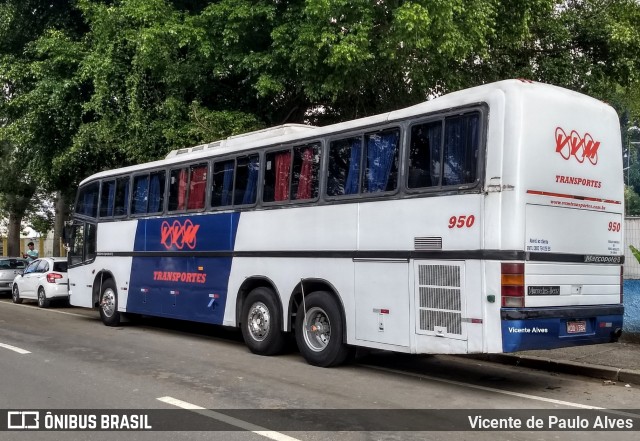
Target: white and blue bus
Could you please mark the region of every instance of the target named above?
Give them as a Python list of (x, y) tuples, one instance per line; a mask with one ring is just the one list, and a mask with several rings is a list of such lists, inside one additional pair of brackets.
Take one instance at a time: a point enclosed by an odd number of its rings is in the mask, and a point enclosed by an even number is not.
[(124, 314), (137, 314), (240, 327), (247, 346), (254, 354), (271, 355), (281, 351), (292, 331), (303, 356), (312, 365), (329, 366), (341, 363), (355, 346), (409, 353), (495, 353), (609, 342), (619, 337), (622, 328), (623, 180), (620, 126), (615, 110), (600, 101), (562, 88), (521, 80), (507, 80), (453, 93), (404, 109), (324, 127), (285, 125), (172, 152), (163, 160), (97, 173), (80, 182), (72, 224), (68, 229), (70, 300), (73, 305), (98, 309), (105, 325), (117, 326)]

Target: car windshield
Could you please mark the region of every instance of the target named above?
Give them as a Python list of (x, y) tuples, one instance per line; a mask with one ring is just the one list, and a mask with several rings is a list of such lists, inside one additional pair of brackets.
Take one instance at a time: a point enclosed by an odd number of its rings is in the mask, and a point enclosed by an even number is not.
[(24, 269), (26, 265), (24, 260), (16, 259), (0, 259), (0, 270), (11, 269)]
[(53, 270), (59, 272), (67, 272), (68, 265), (67, 261), (57, 261), (59, 262), (54, 262), (54, 265)]

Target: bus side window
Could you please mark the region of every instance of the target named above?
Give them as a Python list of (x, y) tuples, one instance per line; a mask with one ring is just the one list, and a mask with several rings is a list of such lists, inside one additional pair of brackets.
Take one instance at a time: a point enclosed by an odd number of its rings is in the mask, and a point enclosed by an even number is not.
[(103, 181), (102, 186), (99, 211), (100, 217), (112, 217), (114, 213), (114, 204), (116, 189), (116, 183), (114, 179), (109, 181)]
[(114, 216), (125, 216), (127, 213), (127, 208), (129, 196), (129, 177), (125, 177), (116, 179), (116, 190), (114, 206)]
[(333, 196), (349, 195), (359, 193), (359, 176), (362, 146), (362, 141), (361, 137), (353, 137), (330, 142), (329, 161), (327, 181), (327, 196)]
[(97, 225), (86, 223), (86, 235), (84, 261), (90, 261), (96, 258), (97, 237)]
[(303, 200), (314, 199), (318, 197), (319, 188), (318, 181), (318, 175), (320, 160), (320, 150), (319, 145), (302, 146), (294, 148), (292, 185), (291, 186), (291, 200)]
[(412, 189), (436, 186), (440, 186), (440, 156), (442, 140), (442, 121), (429, 122), (431, 123), (415, 125), (411, 128), (411, 135), (409, 151), (408, 184), (408, 188)]
[(164, 171), (153, 172), (148, 175), (142, 175), (134, 177), (133, 190), (133, 194), (131, 206), (131, 214), (151, 214), (163, 212), (164, 205), (165, 175)]
[(242, 156), (237, 158), (237, 162), (234, 193), (234, 205), (245, 205), (252, 204), (256, 202), (257, 187), (259, 167), (259, 157), (256, 153), (255, 155)]
[(152, 172), (150, 176), (148, 202), (148, 213), (152, 214), (155, 213), (161, 213), (164, 209), (164, 200), (166, 180), (165, 178), (166, 174), (164, 170), (156, 172)]
[(291, 158), (291, 150), (285, 150), (283, 151), (271, 152), (266, 154), (265, 177), (263, 191), (263, 202), (286, 201), (290, 199)]
[(207, 164), (191, 165), (190, 167), (189, 180), (189, 191), (187, 209), (191, 210), (204, 208), (205, 204), (207, 173)]
[(169, 197), (169, 211), (180, 211), (185, 209), (186, 205), (187, 177), (187, 168), (177, 169), (171, 170), (170, 174)]
[(92, 217), (97, 217), (98, 210), (99, 182), (92, 182), (83, 187), (79, 192), (77, 203), (76, 213)]
[(363, 192), (370, 193), (392, 191), (397, 188), (398, 170), (398, 158), (400, 131), (397, 129), (365, 135), (365, 143), (366, 151), (364, 160), (366, 164), (363, 185)]
[(72, 227), (73, 231), (71, 235), (73, 240), (70, 245), (68, 252), (69, 265), (76, 265), (82, 263), (83, 259), (84, 247), (84, 224), (74, 224)]
[(222, 207), (232, 205), (232, 200), (231, 196), (233, 191), (235, 160), (226, 160), (228, 161), (216, 162), (213, 165), (213, 169), (211, 203), (211, 207)]
[(478, 113), (448, 117), (445, 121), (445, 136), (443, 160), (444, 165), (442, 185), (458, 185), (469, 184), (475, 182), (477, 175), (477, 169), (479, 146), (479, 125), (480, 117)]
[(149, 175), (140, 175), (134, 177), (133, 186), (133, 193), (131, 203), (131, 214), (145, 214), (147, 211), (148, 198), (149, 184)]

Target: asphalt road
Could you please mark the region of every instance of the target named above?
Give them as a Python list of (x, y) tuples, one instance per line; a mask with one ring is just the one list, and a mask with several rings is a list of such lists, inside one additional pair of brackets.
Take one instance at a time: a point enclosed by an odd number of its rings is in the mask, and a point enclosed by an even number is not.
[[(554, 416), (570, 425), (575, 422), (574, 413), (591, 422), (591, 408), (608, 409), (595, 412), (624, 423), (640, 412), (640, 389), (623, 385), (605, 386), (601, 380), (549, 373), (452, 356), (410, 356), (385, 352), (361, 353), (350, 365), (326, 370), (308, 365), (294, 349), (282, 356), (262, 357), (251, 354), (243, 344), (239, 332), (225, 328), (167, 320), (147, 319), (113, 328), (103, 326), (96, 311), (62, 307), (39, 309), (33, 304), (14, 305), (8, 298), (0, 298), (0, 409), (58, 411), (65, 413), (146, 413), (165, 408), (161, 423), (171, 431), (64, 432), (64, 440), (99, 440), (230, 439), (237, 440), (324, 440), (337, 438), (327, 430), (351, 430), (339, 433), (342, 440), (381, 439), (472, 439), (486, 440), (593, 439), (596, 433), (581, 431), (553, 432), (535, 430), (469, 431), (474, 417), (504, 417), (500, 424), (509, 424), (506, 417), (538, 416), (547, 423)], [(0, 432), (0, 439), (60, 439), (63, 433), (46, 431), (31, 432)], [(453, 427), (460, 431), (452, 434), (446, 431), (403, 431), (394, 426), (422, 428), (421, 418), (436, 418), (428, 427)], [(635, 430), (604, 434), (619, 439), (637, 439), (640, 419), (631, 421)], [(223, 425), (228, 431), (190, 431), (202, 421)], [(439, 410), (434, 414), (411, 413), (418, 409)], [(187, 415), (197, 416), (197, 422), (186, 427)], [(353, 419), (363, 420), (357, 431)], [(287, 423), (292, 419), (301, 425)]]

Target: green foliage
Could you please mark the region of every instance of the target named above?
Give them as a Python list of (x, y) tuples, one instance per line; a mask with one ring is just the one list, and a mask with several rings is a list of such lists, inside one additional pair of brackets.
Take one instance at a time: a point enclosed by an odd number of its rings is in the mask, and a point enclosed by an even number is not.
[[(0, 98), (0, 139), (12, 151), (13, 167), (29, 172), (23, 183), (46, 190), (71, 193), (82, 178), (100, 170), (161, 158), (172, 149), (208, 142), (242, 132), (289, 122), (323, 124), (382, 112), (420, 102), (446, 92), (506, 78), (523, 77), (567, 87), (610, 102), (620, 113), (625, 127), (640, 120), (640, 4), (634, 0), (294, 0), (191, 0), (9, 0), (0, 2), (0, 78), (4, 92)], [(640, 192), (640, 165), (632, 158), (629, 185)], [(636, 211), (636, 196), (631, 191), (626, 198), (628, 212)]]
[(53, 228), (54, 220), (54, 211), (53, 202), (49, 196), (45, 194), (36, 192), (32, 200), (33, 204), (38, 207), (38, 211), (32, 211), (27, 215), (25, 220), (27, 225), (41, 237), (47, 237), (49, 231)]
[(640, 250), (639, 250), (632, 245), (629, 245), (629, 247), (632, 253), (639, 263), (640, 263)]
[(625, 216), (640, 216), (640, 196), (630, 186), (626, 186), (624, 191), (625, 203)]

